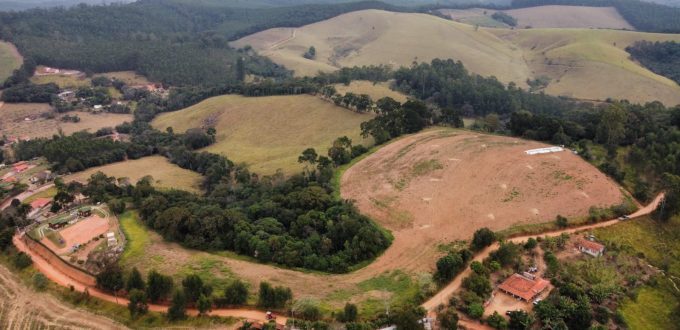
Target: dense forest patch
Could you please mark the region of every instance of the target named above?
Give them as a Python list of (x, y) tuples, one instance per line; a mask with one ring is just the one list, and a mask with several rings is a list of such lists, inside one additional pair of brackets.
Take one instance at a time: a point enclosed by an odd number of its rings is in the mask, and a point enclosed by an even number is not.
[(680, 43), (676, 42), (655, 42), (639, 41), (625, 49), (638, 61), (655, 73), (665, 76), (679, 84), (680, 84)]

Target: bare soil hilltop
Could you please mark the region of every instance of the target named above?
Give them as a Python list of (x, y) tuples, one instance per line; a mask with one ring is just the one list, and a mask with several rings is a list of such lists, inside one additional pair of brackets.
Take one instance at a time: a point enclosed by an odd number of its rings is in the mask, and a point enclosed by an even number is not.
[(350, 168), (342, 178), (342, 197), (356, 201), (360, 210), (393, 232), (396, 240), (385, 254), (399, 257), (400, 266), (412, 269), (426, 269), (435, 263), (439, 245), (470, 238), (476, 229), (486, 227), (496, 231), (515, 225), (553, 221), (557, 215), (574, 218), (587, 215), (591, 206), (607, 207), (622, 202), (624, 196), (617, 185), (594, 167), (569, 151), (538, 155), (528, 155), (523, 151), (547, 146), (541, 143), (513, 138), (444, 129), (437, 129), (407, 137), (386, 146)]

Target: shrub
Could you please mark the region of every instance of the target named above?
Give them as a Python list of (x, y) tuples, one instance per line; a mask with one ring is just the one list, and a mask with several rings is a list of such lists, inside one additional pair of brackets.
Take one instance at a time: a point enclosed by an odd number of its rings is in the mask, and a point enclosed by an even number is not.
[(32, 280), (34, 287), (39, 290), (43, 290), (47, 287), (48, 281), (46, 277), (41, 273), (37, 273), (33, 275)]
[(24, 269), (30, 266), (32, 263), (31, 257), (21, 251), (13, 256), (12, 264), (18, 269)]
[(224, 302), (229, 305), (242, 305), (246, 303), (248, 296), (248, 289), (247, 284), (239, 280), (235, 280), (225, 288), (224, 297)]
[(486, 247), (491, 245), (496, 239), (495, 233), (488, 228), (484, 227), (484, 228), (479, 229), (474, 233), (473, 238), (471, 245), (472, 250), (478, 251)]

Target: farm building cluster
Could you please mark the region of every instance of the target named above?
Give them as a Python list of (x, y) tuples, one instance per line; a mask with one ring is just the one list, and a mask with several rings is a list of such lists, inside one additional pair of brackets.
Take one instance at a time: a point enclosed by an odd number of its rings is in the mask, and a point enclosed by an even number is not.
[[(123, 250), (124, 237), (119, 228), (116, 217), (110, 214), (104, 206), (85, 205), (87, 206), (78, 206), (43, 220), (37, 221), (27, 230), (29, 237), (45, 246), (59, 257), (75, 266), (92, 273), (99, 273), (105, 266), (118, 259)], [(38, 199), (34, 202), (36, 207), (46, 207), (49, 203), (49, 199)]]

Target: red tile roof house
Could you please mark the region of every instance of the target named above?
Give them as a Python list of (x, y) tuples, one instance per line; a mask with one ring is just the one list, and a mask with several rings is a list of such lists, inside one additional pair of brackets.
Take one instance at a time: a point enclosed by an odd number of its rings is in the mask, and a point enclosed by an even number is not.
[(15, 164), (14, 167), (14, 171), (18, 173), (20, 173), (26, 171), (28, 168), (29, 170), (29, 165), (24, 163), (25, 164)]
[(514, 274), (501, 283), (498, 287), (500, 290), (514, 297), (527, 301), (531, 301), (545, 290), (549, 285), (549, 281), (539, 277), (532, 279), (519, 274)]
[(599, 243), (581, 238), (576, 244), (579, 251), (590, 255), (594, 257), (598, 257), (603, 255), (605, 248), (605, 246)]

